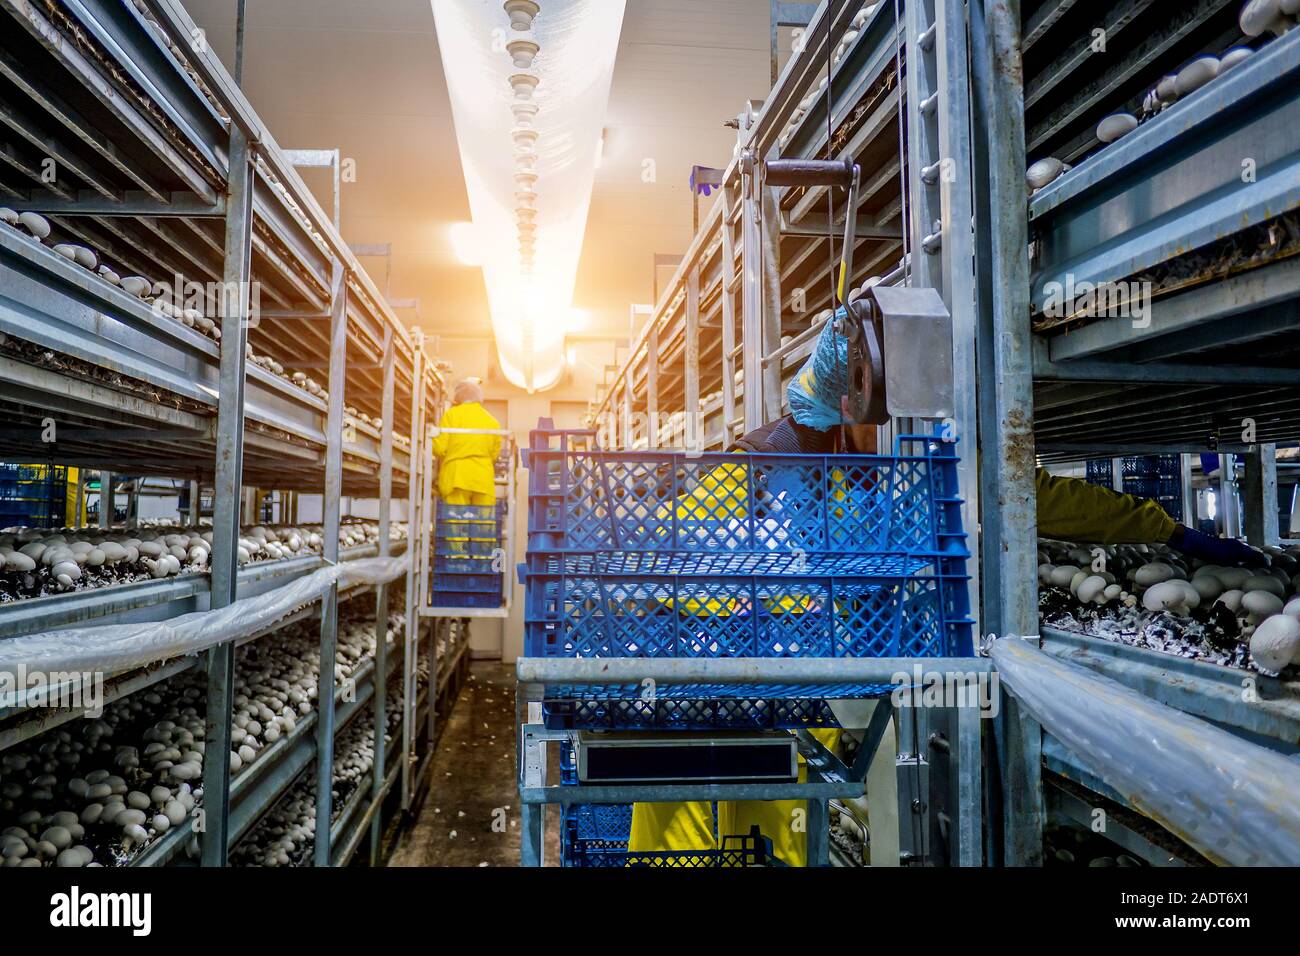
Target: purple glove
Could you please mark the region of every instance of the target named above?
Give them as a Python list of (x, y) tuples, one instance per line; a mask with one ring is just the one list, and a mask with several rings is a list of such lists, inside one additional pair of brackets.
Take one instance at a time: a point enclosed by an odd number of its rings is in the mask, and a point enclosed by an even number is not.
[(690, 186), (693, 192), (706, 196), (710, 196), (713, 189), (720, 188), (722, 170), (697, 165), (692, 167), (692, 171), (690, 179)]
[(1170, 547), (1187, 555), (1215, 565), (1257, 567), (1266, 566), (1269, 560), (1262, 552), (1235, 539), (1214, 537), (1185, 527), (1178, 523), (1168, 542)]

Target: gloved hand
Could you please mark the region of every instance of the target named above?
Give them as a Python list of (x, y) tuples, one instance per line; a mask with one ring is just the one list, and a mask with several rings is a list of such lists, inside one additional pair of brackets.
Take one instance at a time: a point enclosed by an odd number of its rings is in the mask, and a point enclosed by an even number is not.
[(1235, 539), (1214, 537), (1188, 528), (1179, 523), (1168, 541), (1170, 547), (1187, 555), (1209, 563), (1224, 566), (1260, 567), (1268, 563), (1267, 557), (1256, 549)]
[(713, 189), (720, 188), (719, 178), (722, 171), (709, 167), (693, 166), (690, 179), (690, 186), (693, 192), (706, 196), (710, 196)]

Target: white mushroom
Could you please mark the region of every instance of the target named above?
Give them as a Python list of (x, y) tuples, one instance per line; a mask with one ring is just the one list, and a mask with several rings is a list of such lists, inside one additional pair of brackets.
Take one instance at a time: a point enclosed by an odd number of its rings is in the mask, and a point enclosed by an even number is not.
[(1168, 565), (1162, 562), (1151, 562), (1137, 569), (1133, 578), (1135, 584), (1139, 587), (1146, 587), (1170, 580), (1174, 575), (1174, 570)]
[(1279, 614), (1283, 608), (1283, 602), (1279, 597), (1269, 591), (1259, 590), (1253, 590), (1245, 593), (1241, 600), (1241, 606), (1248, 614), (1247, 619), (1250, 624), (1257, 624), (1271, 616)]
[(1029, 167), (1026, 174), (1026, 182), (1031, 190), (1040, 189), (1048, 185), (1060, 176), (1066, 169), (1065, 163), (1054, 157), (1046, 157), (1036, 162)]
[(1148, 611), (1155, 612), (1166, 610), (1184, 617), (1190, 608), (1198, 606), (1200, 599), (1198, 594), (1185, 582), (1169, 580), (1154, 584), (1145, 592), (1142, 599), (1143, 605)]
[(1175, 89), (1179, 97), (1184, 97), (1210, 82), (1219, 74), (1219, 60), (1213, 56), (1201, 56), (1189, 63), (1176, 75), (1175, 84)]
[(24, 212), (19, 215), (19, 223), (38, 239), (45, 239), (50, 235), (51, 229), (47, 220), (39, 214), (32, 212)]
[(1105, 143), (1110, 143), (1116, 140), (1137, 128), (1138, 121), (1132, 114), (1124, 113), (1117, 113), (1104, 118), (1098, 125), (1096, 133), (1098, 139)]
[(1249, 37), (1259, 36), (1266, 32), (1271, 32), (1279, 37), (1289, 31), (1293, 25), (1283, 11), (1280, 0), (1249, 0), (1239, 13), (1239, 25), (1243, 33)]
[(1079, 601), (1086, 604), (1091, 603), (1104, 604), (1108, 599), (1107, 590), (1115, 585), (1108, 585), (1104, 578), (1098, 575), (1089, 575), (1077, 586), (1076, 595)]
[(1274, 675), (1291, 664), (1300, 662), (1300, 620), (1280, 613), (1265, 620), (1256, 628), (1250, 640), (1250, 651), (1252, 659), (1259, 669)]

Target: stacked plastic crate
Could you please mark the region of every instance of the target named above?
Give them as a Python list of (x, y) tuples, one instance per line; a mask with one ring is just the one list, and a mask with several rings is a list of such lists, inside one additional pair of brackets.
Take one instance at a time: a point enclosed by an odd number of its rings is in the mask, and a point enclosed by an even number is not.
[(61, 527), (66, 523), (67, 473), (63, 466), (0, 463), (0, 528), (14, 526)]
[(1123, 489), (1126, 494), (1157, 501), (1171, 517), (1178, 521), (1182, 521), (1183, 513), (1181, 463), (1178, 455), (1128, 456), (1122, 460)]
[(1100, 459), (1090, 459), (1086, 461), (1086, 482), (1112, 489), (1114, 488), (1114, 476), (1113, 459), (1107, 458)]
[(463, 608), (498, 608), (502, 603), (503, 579), (500, 543), (503, 517), (496, 506), (454, 505), (439, 501), (436, 512), (434, 559), (430, 597), (432, 607)]
[[(529, 470), (529, 550), (520, 572), (526, 586), (525, 654), (540, 657), (914, 657), (970, 655), (972, 648), (965, 566), (968, 554), (961, 524), (955, 446), (927, 437), (903, 437), (894, 456), (749, 455), (603, 451), (593, 447), (594, 432), (552, 430), (543, 421), (524, 460)], [(778, 729), (836, 726), (828, 699), (880, 696), (892, 686), (664, 686), (549, 687), (542, 714), (550, 728), (687, 730)]]

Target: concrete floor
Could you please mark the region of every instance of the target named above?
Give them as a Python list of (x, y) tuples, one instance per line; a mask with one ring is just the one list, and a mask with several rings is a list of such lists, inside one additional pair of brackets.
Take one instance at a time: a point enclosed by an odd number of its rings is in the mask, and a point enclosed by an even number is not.
[[(475, 661), (442, 733), (432, 766), (430, 785), (416, 818), (401, 835), (389, 859), (388, 866), (449, 866), (453, 867), (518, 866), (520, 859), (519, 804), (516, 779), (515, 688), (514, 667), (495, 661)], [(547, 817), (547, 862), (553, 865), (558, 859), (558, 834), (553, 811)]]

